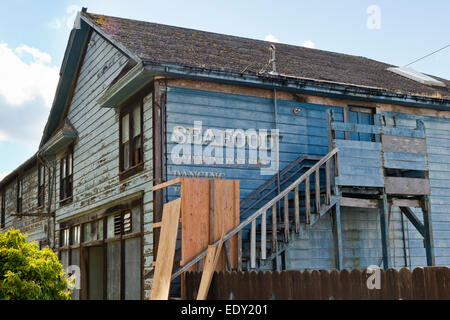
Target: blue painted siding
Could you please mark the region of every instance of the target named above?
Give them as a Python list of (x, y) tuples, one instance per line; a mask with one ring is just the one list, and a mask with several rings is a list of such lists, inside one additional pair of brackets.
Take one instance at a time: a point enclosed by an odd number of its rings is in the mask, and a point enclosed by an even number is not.
[[(450, 119), (444, 119), (432, 117), (416, 116), (392, 113), (386, 113), (386, 119), (390, 125), (394, 125), (394, 116), (397, 127), (411, 128), (415, 128), (417, 119), (422, 119), (425, 125), (428, 156), (429, 175), (431, 188), (431, 214), (434, 240), (436, 265), (450, 265), (450, 156)], [(425, 253), (422, 238), (420, 235), (408, 221), (405, 225), (408, 231), (408, 236), (410, 243), (410, 267), (420, 266), (426, 264)], [(415, 214), (422, 220), (422, 211), (419, 209), (414, 209)]]
[[(240, 167), (227, 165), (214, 165), (176, 164), (172, 162), (171, 155), (172, 149), (176, 144), (169, 140), (176, 126), (194, 127), (194, 121), (202, 121), (203, 131), (209, 128), (226, 129), (270, 129), (274, 128), (273, 100), (232, 94), (219, 93), (170, 87), (167, 96), (167, 167), (168, 179), (174, 178), (175, 174), (184, 173), (190, 175), (206, 172), (241, 181), (241, 201), (272, 176), (261, 175), (259, 168)], [(431, 197), (432, 213), (437, 264), (450, 265), (450, 189), (450, 121), (433, 118), (426, 118), (430, 174), (432, 193)], [(326, 125), (326, 111), (331, 106), (309, 104), (290, 101), (278, 101), (278, 126), (282, 138), (280, 142), (280, 170), (301, 155), (325, 155), (328, 151), (328, 138)], [(381, 264), (381, 237), (378, 211), (373, 209), (342, 208), (342, 220), (345, 268), (363, 268), (368, 266)], [(332, 269), (334, 265), (333, 246), (329, 215), (324, 215), (314, 226), (306, 228), (299, 238), (286, 253), (287, 269)], [(393, 264), (397, 267), (426, 265), (422, 237), (405, 218), (402, 225), (400, 212), (394, 208), (389, 221), (389, 237)], [(397, 126), (404, 128), (416, 128), (416, 117), (408, 116), (401, 118), (397, 115)], [(376, 150), (353, 150), (348, 151), (349, 161), (354, 157), (367, 157), (370, 152), (380, 152)], [(343, 121), (342, 108), (333, 107), (336, 121)], [(381, 165), (378, 161), (372, 162), (365, 158), (364, 166), (376, 168)], [(173, 198), (179, 192), (175, 186), (169, 189), (169, 198)], [(394, 114), (387, 114), (388, 125), (392, 125)], [(301, 112), (295, 116), (293, 112), (293, 108), (300, 108)], [(337, 132), (337, 139), (343, 139), (343, 132)], [(421, 210), (416, 209), (417, 216), (421, 216)], [(407, 246), (405, 256), (404, 240)], [(397, 161), (394, 154), (392, 161)], [(417, 159), (422, 166), (422, 159)], [(248, 148), (245, 155), (248, 159)], [(406, 236), (403, 241), (403, 231)]]
[[(266, 129), (270, 135), (270, 130), (274, 128), (273, 100), (232, 94), (227, 94), (169, 87), (167, 97), (167, 153), (168, 163), (167, 167), (168, 179), (173, 178), (178, 173), (194, 174), (200, 172), (211, 172), (224, 175), (227, 179), (240, 179), (241, 201), (272, 176), (270, 175), (261, 175), (260, 169), (248, 167), (248, 161), (245, 166), (193, 164), (174, 164), (171, 158), (171, 150), (177, 144), (169, 140), (176, 126), (194, 127), (194, 121), (202, 121), (203, 132), (209, 128), (216, 128), (221, 130), (230, 129), (254, 130)], [(322, 106), (289, 101), (277, 101), (278, 106), (277, 121), (280, 136), (279, 155), (281, 170), (301, 155), (324, 155), (328, 153), (328, 142), (326, 112), (331, 106)], [(343, 121), (342, 108), (334, 107), (336, 121)], [(177, 188), (171, 188), (169, 192), (170, 196), (175, 196)], [(300, 108), (301, 112), (295, 116), (293, 112), (293, 108)], [(250, 151), (246, 147), (246, 159)]]

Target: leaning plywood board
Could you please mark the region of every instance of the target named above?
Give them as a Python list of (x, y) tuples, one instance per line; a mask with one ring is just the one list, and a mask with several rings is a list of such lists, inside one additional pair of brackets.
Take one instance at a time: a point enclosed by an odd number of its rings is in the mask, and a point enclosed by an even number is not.
[[(220, 239), (221, 235), (227, 233), (237, 226), (240, 222), (239, 191), (239, 181), (219, 179), (213, 181), (214, 187), (214, 214), (213, 218), (214, 232), (214, 242)], [(229, 239), (229, 252), (228, 252), (230, 264), (232, 269), (237, 268), (237, 255), (238, 251), (237, 240), (237, 235)], [(224, 249), (220, 254), (220, 258), (217, 267), (218, 270), (225, 270), (226, 262), (225, 256), (226, 252)]]
[(156, 263), (152, 289), (151, 291), (150, 300), (168, 300), (171, 278), (175, 251), (180, 214), (181, 198), (173, 201), (169, 202), (164, 205), (160, 237), (158, 252), (165, 254), (158, 254)]
[(223, 233), (221, 239), (217, 246), (213, 245), (208, 246), (207, 256), (206, 257), (201, 279), (198, 293), (197, 300), (206, 300), (210, 286), (214, 272), (217, 268), (217, 265), (219, 261), (223, 243)]
[[(210, 181), (206, 179), (188, 178), (183, 178), (181, 186), (181, 195), (182, 203), (181, 207), (182, 215), (182, 229), (181, 236), (182, 240), (181, 257), (181, 265), (187, 263), (197, 255), (208, 247), (209, 243), (210, 227), (209, 223), (210, 207)], [(196, 271), (194, 266), (190, 271)]]

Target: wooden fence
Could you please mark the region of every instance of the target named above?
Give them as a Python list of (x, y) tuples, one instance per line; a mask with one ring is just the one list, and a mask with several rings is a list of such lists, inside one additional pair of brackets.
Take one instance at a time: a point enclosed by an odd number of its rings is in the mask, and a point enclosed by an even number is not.
[[(362, 300), (423, 300), (450, 299), (450, 269), (446, 267), (425, 267), (414, 269), (412, 273), (407, 267), (399, 270), (391, 268), (386, 271), (378, 269), (379, 282), (376, 281), (377, 274), (365, 270), (319, 271), (315, 271), (250, 272), (215, 272), (207, 299), (220, 300), (268, 300), (272, 299), (281, 300)], [(185, 273), (183, 299), (192, 300), (196, 298), (201, 276), (200, 272)], [(368, 281), (378, 288), (368, 289)]]

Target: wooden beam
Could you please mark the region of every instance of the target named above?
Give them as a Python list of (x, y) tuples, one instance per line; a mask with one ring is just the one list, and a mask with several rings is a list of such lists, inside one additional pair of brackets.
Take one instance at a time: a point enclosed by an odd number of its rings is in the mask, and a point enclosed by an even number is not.
[(340, 200), (340, 206), (347, 207), (369, 208), (379, 208), (379, 200), (369, 199), (352, 198), (348, 197), (341, 197)]
[(414, 199), (404, 199), (394, 198), (390, 200), (391, 206), (402, 207), (408, 207), (421, 208), (421, 205), (420, 200)]
[(424, 238), (425, 236), (425, 228), (423, 224), (409, 207), (400, 207), (401, 212), (404, 214), (417, 230)]
[(432, 225), (431, 214), (431, 206), (430, 201), (428, 196), (424, 197), (422, 212), (423, 210), (424, 231), (425, 235), (424, 236), (426, 250), (427, 264), (429, 266), (434, 266), (435, 264), (434, 244), (433, 237)]
[(384, 192), (380, 201), (380, 220), (381, 234), (382, 242), (383, 262), (383, 266), (386, 271), (391, 265), (391, 261), (388, 234), (388, 216), (390, 209), (387, 199), (387, 197)]
[(181, 204), (181, 198), (173, 201), (166, 203), (163, 208), (162, 226), (161, 229), (158, 251), (164, 253), (157, 256), (154, 278), (150, 296), (150, 300), (167, 300), (169, 295), (172, 271), (176, 246), (177, 237)]
[(152, 191), (156, 191), (173, 185), (176, 184), (181, 183), (182, 179), (183, 178), (176, 178), (174, 179), (169, 181), (153, 186)]
[(387, 194), (406, 195), (430, 195), (430, 183), (428, 179), (413, 178), (397, 177), (384, 177), (385, 190)]
[(299, 198), (299, 189), (297, 185), (294, 190), (294, 203), (295, 209), (294, 207), (295, 223), (295, 232), (298, 233), (300, 232), (300, 216), (299, 211), (300, 207)]
[(330, 215), (331, 219), (333, 238), (334, 245), (335, 261), (335, 268), (340, 271), (343, 267), (343, 250), (341, 230), (341, 218), (340, 205), (337, 201), (336, 204), (333, 208)]

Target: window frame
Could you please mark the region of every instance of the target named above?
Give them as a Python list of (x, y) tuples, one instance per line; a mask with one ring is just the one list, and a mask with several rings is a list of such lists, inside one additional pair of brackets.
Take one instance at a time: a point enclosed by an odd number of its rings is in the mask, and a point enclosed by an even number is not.
[[(139, 95), (139, 97), (135, 98), (121, 108), (119, 114), (119, 180), (124, 180), (142, 171), (144, 167), (144, 163), (143, 124), (143, 96)], [(124, 143), (122, 143), (123, 135), (124, 135), (122, 121), (128, 115), (129, 119), (128, 128), (128, 143), (129, 147), (128, 158), (129, 167), (124, 169)], [(134, 111), (136, 107), (139, 107), (140, 122), (137, 124), (140, 128), (140, 142), (138, 146), (140, 161), (135, 161), (134, 156), (135, 156), (136, 142), (137, 136), (134, 138), (134, 130), (135, 126), (134, 117)]]
[[(66, 222), (60, 223), (59, 235), (58, 254), (60, 261), (62, 257), (62, 251), (67, 251), (68, 266), (72, 264), (72, 249), (79, 249), (80, 259), (80, 264), (87, 263), (87, 260), (83, 262), (83, 251), (93, 246), (102, 246), (104, 251), (104, 257), (105, 261), (108, 257), (107, 250), (107, 243), (120, 241), (120, 247), (121, 257), (119, 261), (121, 273), (120, 280), (120, 300), (125, 300), (125, 270), (126, 268), (124, 259), (125, 255), (125, 240), (136, 238), (140, 238), (140, 261), (141, 289), (140, 295), (141, 301), (144, 297), (145, 282), (144, 269), (144, 257), (143, 253), (144, 243), (143, 198), (136, 198), (110, 208), (71, 220)], [(125, 232), (124, 227), (124, 216), (127, 212), (131, 212), (135, 208), (139, 208), (140, 223), (139, 224), (139, 231), (131, 232)], [(89, 223), (99, 222), (97, 221), (103, 221), (103, 232), (102, 239), (96, 240), (85, 241), (85, 230), (84, 226)], [(108, 217), (120, 215), (121, 221), (120, 235), (115, 235), (113, 231), (113, 237), (108, 237)], [(82, 287), (80, 289), (79, 300), (88, 300), (87, 277), (83, 270), (84, 268), (80, 265), (82, 271), (81, 278)], [(104, 267), (103, 292), (103, 299), (107, 300), (107, 265), (105, 262)], [(73, 241), (71, 229), (79, 227), (79, 241)], [(62, 242), (65, 234), (66, 241)]]
[[(69, 148), (60, 159), (59, 186), (59, 202), (60, 206), (65, 205), (72, 202), (73, 196), (73, 158), (74, 160), (73, 153), (73, 148)], [(67, 186), (70, 181), (70, 195), (68, 195), (68, 190)], [(70, 175), (69, 172), (69, 168), (68, 163), (71, 158), (70, 165)], [(63, 166), (65, 170), (63, 178), (63, 176)], [(65, 167), (64, 165), (65, 162)]]
[[(38, 208), (43, 208), (45, 204), (45, 167), (43, 164), (39, 163), (38, 166), (38, 194), (37, 198), (38, 204)], [(41, 181), (41, 170), (43, 170), (43, 174), (42, 175), (43, 179), (42, 180), (44, 181)]]
[(16, 213), (19, 214), (23, 212), (23, 178), (20, 174), (17, 179), (16, 199)]

